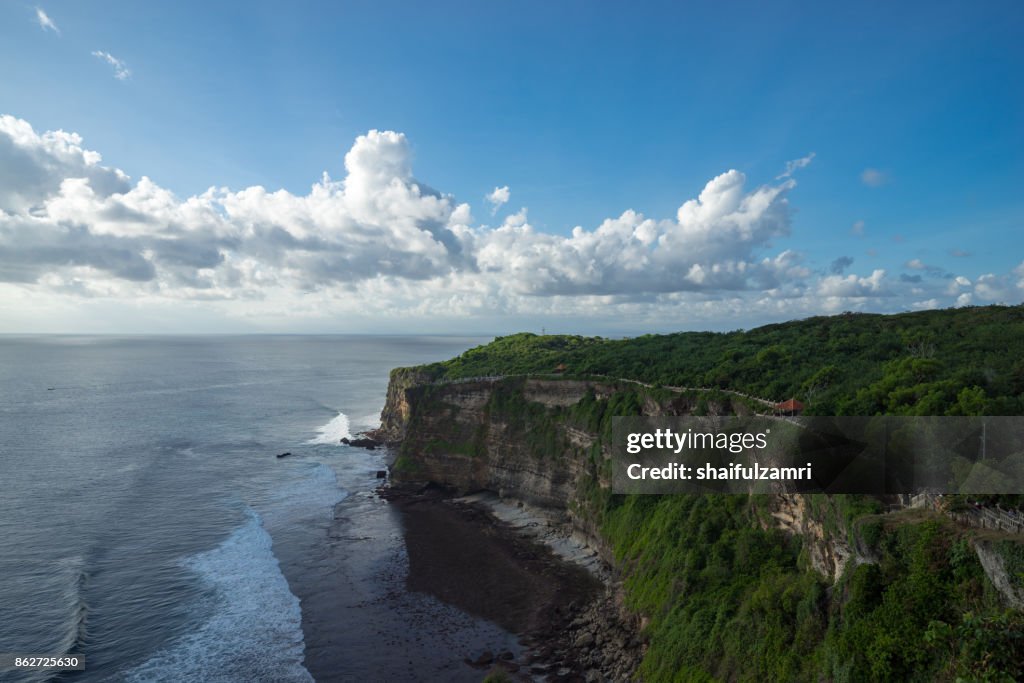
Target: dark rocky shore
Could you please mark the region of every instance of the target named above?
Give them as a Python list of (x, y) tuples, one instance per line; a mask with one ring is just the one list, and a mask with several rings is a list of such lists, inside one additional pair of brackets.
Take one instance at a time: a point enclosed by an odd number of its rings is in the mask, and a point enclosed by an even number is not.
[(547, 546), (521, 535), (480, 506), (454, 500), (445, 490), (432, 487), (422, 490), (386, 486), (378, 492), (401, 512), (409, 561), (408, 590), (429, 594), (474, 616), (491, 621), (519, 637), (524, 649), (519, 655), (506, 650), (461, 653), (467, 663), (479, 668), (482, 679), (489, 674), (503, 672), (510, 680), (535, 681), (628, 681), (639, 660), (642, 646), (620, 620), (621, 608), (610, 589), (585, 569), (557, 557)]

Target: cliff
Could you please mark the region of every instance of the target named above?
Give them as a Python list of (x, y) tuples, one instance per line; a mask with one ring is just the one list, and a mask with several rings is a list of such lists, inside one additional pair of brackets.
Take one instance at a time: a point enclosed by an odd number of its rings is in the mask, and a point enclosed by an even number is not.
[(432, 374), (424, 369), (416, 368), (395, 368), (390, 372), (386, 400), (381, 415), (381, 426), (371, 434), (378, 440), (392, 444), (399, 443), (404, 439), (412, 409), (407, 394), (409, 390), (429, 383), (432, 379)]
[(596, 462), (592, 458), (578, 456), (597, 442), (597, 435), (568, 424), (554, 422), (548, 408), (576, 405), (589, 391), (601, 397), (612, 393), (608, 386), (586, 382), (519, 379), (502, 381), (480, 381), (406, 388), (405, 394), (397, 400), (391, 415), (407, 415), (403, 426), (394, 424), (387, 429), (389, 434), (405, 433), (395, 471), (396, 481), (432, 481), (454, 487), (462, 492), (489, 490), (543, 507), (567, 509), (579, 489), (581, 478), (597, 476)]
[[(613, 556), (596, 527), (595, 498), (610, 487), (608, 464), (610, 454), (608, 429), (581, 405), (597, 406), (617, 398), (632, 403), (639, 415), (687, 415), (695, 413), (747, 414), (751, 408), (726, 392), (676, 392), (625, 382), (521, 377), (445, 383), (416, 383), (427, 376), (414, 370), (401, 369), (393, 373), (379, 433), (400, 450), (393, 474), (395, 483), (439, 483), (464, 494), (485, 490), (533, 505), (567, 513), (577, 529), (588, 534), (607, 559)], [(774, 526), (804, 540), (812, 567), (824, 576), (837, 580), (850, 559), (859, 559), (844, 534), (826, 533), (824, 521), (812, 514), (804, 495), (769, 496), (762, 503), (771, 516), (762, 526)]]
[(632, 615), (648, 646), (638, 676), (648, 681), (759, 678), (798, 680), (933, 680), (955, 671), (971, 676), (977, 666), (992, 667), (988, 652), (1001, 649), (1024, 662), (1024, 641), (1005, 635), (1023, 621), (1016, 604), (1020, 543), (1005, 540), (1000, 558), (942, 515), (924, 510), (884, 515), (881, 501), (853, 496), (614, 496), (609, 492), (611, 416), (619, 415), (743, 414), (758, 406), (730, 391), (679, 390), (618, 380), (519, 376), (438, 382), (436, 372), (420, 368), (394, 371), (379, 434), (398, 450), (392, 477), (396, 485), (435, 482), (465, 493), (488, 491), (549, 510), (565, 519), (600, 552), (622, 582), (617, 602)]

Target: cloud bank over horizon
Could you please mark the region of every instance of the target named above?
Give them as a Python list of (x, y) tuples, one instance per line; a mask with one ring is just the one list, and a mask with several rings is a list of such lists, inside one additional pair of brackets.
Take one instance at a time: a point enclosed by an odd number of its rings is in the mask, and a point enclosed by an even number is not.
[[(590, 229), (576, 225), (568, 236), (541, 232), (530, 223), (526, 206), (506, 214), (496, 226), (477, 222), (469, 205), (414, 178), (411, 145), (403, 133), (372, 130), (358, 137), (344, 157), (344, 178), (335, 181), (326, 174), (305, 195), (255, 186), (237, 190), (217, 186), (183, 199), (144, 176), (135, 181), (85, 146), (79, 135), (62, 131), (36, 132), (29, 122), (7, 115), (0, 117), (0, 300), (14, 324), (72, 310), (191, 311), (262, 328), (321, 327), (346, 318), (398, 328), (443, 320), (448, 330), (489, 320), (534, 321), (556, 319), (571, 329), (573, 319), (633, 331), (701, 326), (732, 326), (846, 310), (904, 310), (996, 302), (1018, 303), (1024, 294), (1024, 263), (1010, 273), (967, 276), (908, 260), (913, 275), (892, 276), (881, 268), (858, 274), (852, 257), (838, 253), (830, 264), (810, 265), (799, 250), (778, 246), (790, 234), (796, 173), (810, 166), (814, 153), (789, 163), (773, 183), (750, 188), (744, 173), (730, 169), (708, 180), (696, 197), (682, 201), (674, 217), (652, 218), (630, 209)], [(511, 200), (509, 186), (496, 186), (483, 212), (494, 216)]]

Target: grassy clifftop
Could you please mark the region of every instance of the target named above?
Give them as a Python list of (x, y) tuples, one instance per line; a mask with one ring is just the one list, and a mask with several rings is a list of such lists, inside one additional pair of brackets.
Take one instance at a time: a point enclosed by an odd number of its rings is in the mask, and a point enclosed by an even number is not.
[(436, 379), (453, 379), (496, 374), (549, 373), (561, 365), (567, 375), (598, 374), (677, 386), (726, 388), (780, 400), (795, 397), (807, 403), (809, 414), (865, 415), (884, 414), (927, 415), (1024, 415), (1024, 306), (989, 306), (888, 315), (854, 314), (820, 317), (728, 333), (690, 332), (612, 340), (598, 337), (542, 336), (525, 333), (496, 338), (492, 343), (469, 350), (457, 358), (424, 367)]

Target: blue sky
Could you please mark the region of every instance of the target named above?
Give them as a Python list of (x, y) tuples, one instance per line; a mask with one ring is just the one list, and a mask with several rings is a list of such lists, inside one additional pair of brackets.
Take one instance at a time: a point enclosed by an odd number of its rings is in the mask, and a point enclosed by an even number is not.
[[(785, 183), (786, 220), (764, 227), (740, 253), (713, 252), (714, 263), (758, 263), (787, 251), (799, 256), (799, 269), (774, 279), (669, 282), (668, 275), (634, 287), (598, 245), (570, 269), (560, 248), (581, 254), (580, 246), (495, 240), (488, 235), (436, 237), (460, 254), (406, 279), (386, 252), (361, 254), (384, 265), (359, 277), (336, 271), (315, 283), (275, 278), (270, 298), (249, 280), (244, 297), (220, 280), (206, 282), (204, 298), (183, 293), (188, 275), (172, 274), (138, 243), (102, 247), (139, 249), (153, 276), (129, 287), (102, 259), (51, 262), (6, 280), (10, 332), (51, 329), (25, 302), (44, 301), (75, 327), (115, 330), (158, 325), (159, 312), (177, 311), (186, 329), (392, 330), (410, 319), (467, 331), (504, 331), (542, 324), (571, 331), (728, 328), (845, 309), (884, 310), (1021, 300), (1024, 160), (1024, 6), (1018, 2), (838, 3), (645, 3), (639, 7), (592, 2), (444, 3), (196, 3), (62, 2), (0, 4), (0, 111), (30, 125), (37, 136), (56, 129), (79, 134), (82, 148), (102, 153), (102, 163), (131, 177), (122, 194), (145, 176), (183, 202), (213, 186), (237, 192), (254, 185), (304, 198), (325, 170), (339, 182), (347, 176), (343, 159), (359, 136), (374, 130), (402, 132), (414, 182), (452, 199), (445, 221), (459, 203), (470, 204), (469, 231), (496, 229), (526, 206), (526, 218), (508, 227), (568, 239), (575, 225), (589, 232), (630, 208), (654, 220), (675, 220), (678, 208), (731, 168), (745, 176), (744, 193)], [(702, 244), (689, 244), (658, 267), (711, 272), (713, 262), (679, 254), (704, 253)], [(344, 301), (374, 296), (404, 311), (397, 321)], [(18, 242), (9, 218), (5, 254), (38, 254), (41, 247)], [(487, 246), (524, 260), (520, 271), (481, 257)], [(82, 220), (90, 234), (136, 239), (139, 234)], [(320, 226), (341, 248), (355, 236), (328, 221)], [(487, 193), (508, 185), (510, 200), (492, 213)], [(288, 296), (330, 313), (296, 317)], [(220, 242), (193, 247), (245, 252), (218, 230)], [(548, 272), (551, 286), (521, 281), (530, 269)], [(788, 162), (814, 154), (812, 161), (779, 180)], [(708, 239), (718, 228), (686, 232), (689, 240)], [(268, 209), (286, 232), (296, 219)], [(290, 274), (297, 266), (263, 261)], [(470, 302), (470, 292), (487, 289), (487, 297)], [(0, 159), (15, 176), (17, 159)], [(461, 287), (465, 298), (440, 300)], [(437, 305), (415, 301), (417, 290)], [(335, 259), (323, 268), (349, 268)]]

